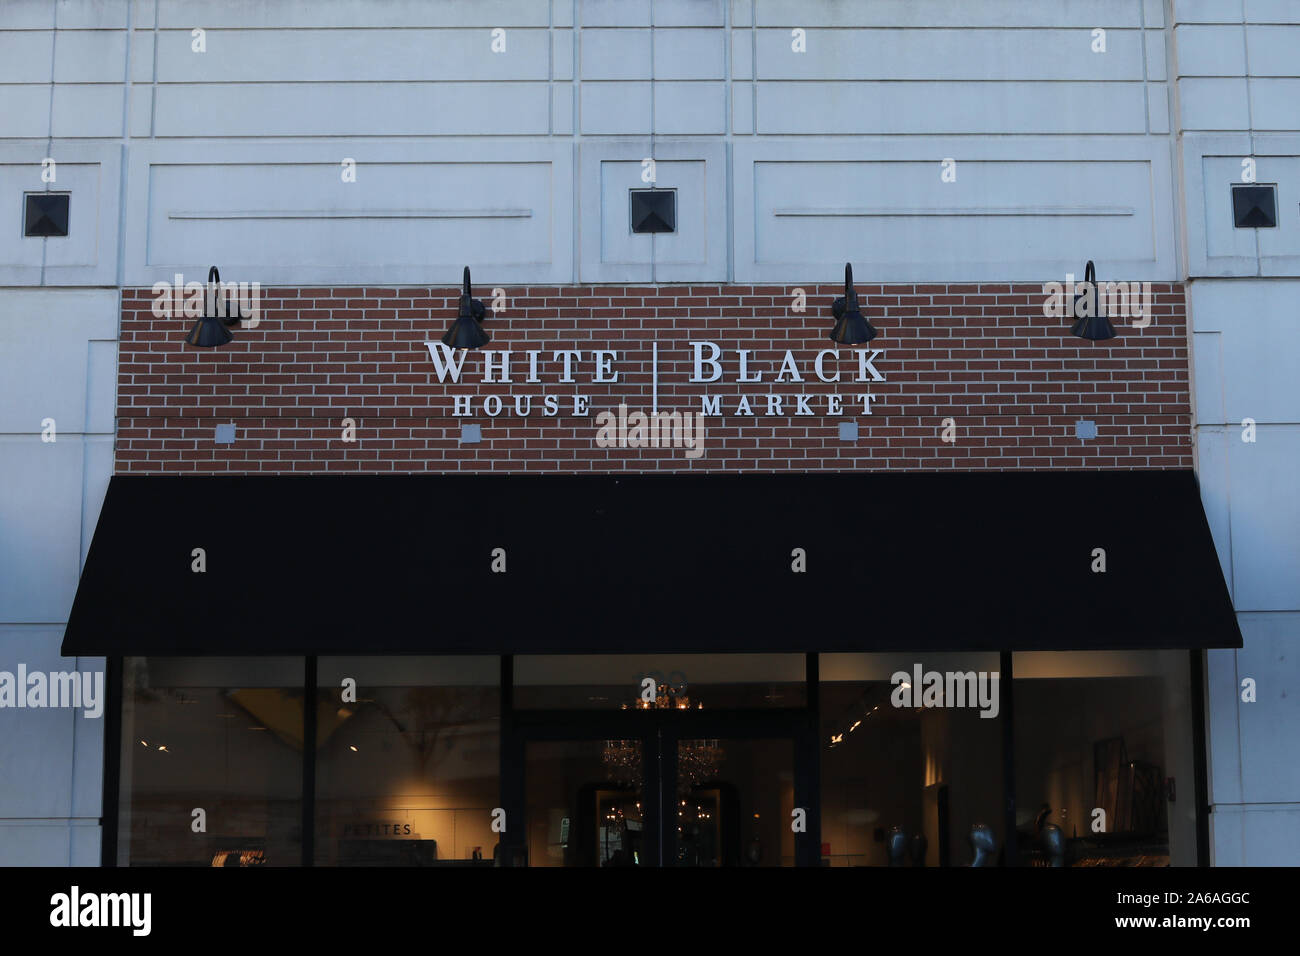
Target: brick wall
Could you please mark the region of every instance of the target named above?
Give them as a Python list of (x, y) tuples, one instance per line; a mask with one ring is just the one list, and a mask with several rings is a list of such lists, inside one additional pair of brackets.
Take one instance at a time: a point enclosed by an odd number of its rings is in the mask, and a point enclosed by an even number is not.
[[(886, 380), (859, 385), (852, 350), (841, 349), (841, 383), (820, 382), (811, 371), (814, 355), (831, 346), (829, 304), (839, 287), (806, 285), (807, 312), (794, 312), (794, 286), (538, 287), (506, 290), (507, 306), (483, 326), (493, 334), (488, 349), (512, 349), (513, 385), (482, 383), (482, 355), (470, 352), (461, 383), (440, 382), (424, 342), (439, 340), (456, 314), (458, 288), (282, 288), (261, 290), (261, 323), (219, 350), (190, 349), (181, 341), (194, 319), (153, 317), (150, 289), (124, 289), (119, 372), (116, 470), (120, 473), (246, 473), (504, 471), (975, 470), (1191, 467), (1186, 304), (1181, 284), (1154, 284), (1153, 323), (1141, 331), (1116, 321), (1118, 338), (1096, 343), (1072, 337), (1065, 320), (1044, 317), (1041, 285), (943, 285), (858, 285), (864, 312), (880, 333), (870, 346), (883, 352), (872, 364)], [(719, 397), (724, 416), (706, 419), (703, 457), (689, 461), (680, 448), (598, 448), (596, 414), (620, 404), (648, 410), (652, 393), (651, 342), (659, 348), (659, 409), (698, 412), (703, 393)], [(735, 352), (723, 352), (724, 381), (692, 384), (690, 339), (755, 350), (750, 367), (765, 376), (758, 384), (738, 384)], [(617, 349), (617, 384), (592, 383), (594, 349)], [(552, 351), (581, 349), (573, 383), (561, 383)], [(804, 382), (773, 382), (786, 349), (793, 350)], [(1098, 436), (1085, 442), (1075, 436), (1078, 419), (1096, 421)], [(541, 350), (537, 383), (527, 383), (527, 350)], [(237, 425), (235, 444), (215, 444), (218, 423)], [(461, 444), (461, 424), (482, 425), (481, 443)], [(789, 398), (779, 416), (765, 417), (769, 392)], [(486, 396), (499, 395), (504, 410), (493, 419), (481, 407)], [(472, 398), (471, 416), (452, 415), (455, 395)], [(572, 415), (574, 393), (590, 397), (589, 415)], [(858, 422), (857, 441), (841, 441), (838, 424)], [(734, 415), (741, 394), (753, 401), (754, 418)], [(541, 415), (543, 394), (558, 397), (556, 417)], [(514, 398), (531, 397), (531, 416), (515, 416)], [(830, 394), (843, 396), (843, 415), (826, 414)], [(811, 416), (792, 415), (798, 394), (807, 395)], [(356, 442), (343, 441), (345, 417), (356, 422)], [(942, 441), (943, 419), (953, 418), (955, 442)], [(862, 415), (861, 393), (871, 393), (871, 415)], [(492, 308), (490, 289), (474, 291)]]

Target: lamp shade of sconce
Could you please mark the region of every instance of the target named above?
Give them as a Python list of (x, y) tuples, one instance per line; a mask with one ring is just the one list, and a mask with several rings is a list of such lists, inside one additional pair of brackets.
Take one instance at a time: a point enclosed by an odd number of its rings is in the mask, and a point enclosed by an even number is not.
[(1071, 333), (1078, 337), (1094, 341), (1115, 338), (1116, 332), (1108, 318), (1104, 313), (1103, 297), (1096, 281), (1094, 264), (1090, 259), (1086, 265), (1084, 281), (1076, 287), (1080, 290), (1073, 303), (1073, 313), (1075, 320), (1071, 328)]
[(470, 270), (468, 266), (463, 270), (463, 286), (460, 298), (458, 315), (452, 326), (444, 335), (441, 340), (447, 347), (461, 350), (476, 349), (490, 342), (490, 335), (482, 329), (481, 324), (488, 313), (481, 301), (471, 297), (471, 285)]
[(208, 275), (204, 314), (196, 323), (185, 339), (185, 344), (193, 347), (208, 348), (224, 346), (234, 339), (229, 329), (240, 322), (243, 317), (240, 313), (237, 294), (228, 302), (222, 296), (220, 275), (216, 266), (211, 266)]
[(845, 297), (835, 299), (832, 305), (832, 313), (836, 321), (829, 337), (838, 344), (852, 346), (863, 345), (876, 337), (877, 333), (860, 311), (857, 295), (853, 285), (852, 268), (850, 263), (845, 264)]

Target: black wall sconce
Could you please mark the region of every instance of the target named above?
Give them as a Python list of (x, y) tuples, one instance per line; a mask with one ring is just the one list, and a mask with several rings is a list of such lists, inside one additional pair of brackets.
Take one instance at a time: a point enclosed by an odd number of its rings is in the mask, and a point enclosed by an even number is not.
[(222, 347), (234, 339), (230, 329), (248, 317), (241, 314), (238, 294), (227, 299), (222, 297), (221, 282), (218, 267), (211, 266), (208, 274), (204, 316), (198, 320), (185, 339), (185, 344), (194, 347), (205, 348)]
[(1117, 335), (1109, 319), (1104, 313), (1103, 298), (1096, 281), (1094, 263), (1090, 259), (1086, 264), (1084, 281), (1075, 287), (1081, 291), (1075, 296), (1072, 308), (1075, 321), (1071, 328), (1071, 333), (1078, 337), (1094, 341), (1109, 339)]
[(459, 303), (458, 316), (450, 328), (441, 339), (444, 345), (459, 350), (476, 349), (490, 342), (490, 335), (481, 326), (482, 321), (490, 315), (480, 300), (471, 298), (471, 280), (470, 269), (466, 265), (463, 272), (463, 285)]
[(877, 333), (860, 311), (857, 295), (853, 285), (852, 268), (850, 263), (845, 264), (845, 295), (832, 303), (832, 313), (835, 319), (835, 324), (829, 337), (838, 344), (851, 346), (862, 345), (875, 338)]

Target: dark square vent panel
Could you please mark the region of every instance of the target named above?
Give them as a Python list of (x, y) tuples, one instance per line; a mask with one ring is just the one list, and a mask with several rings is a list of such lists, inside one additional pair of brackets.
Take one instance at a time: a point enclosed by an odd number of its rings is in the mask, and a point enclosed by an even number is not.
[(25, 198), (24, 237), (64, 237), (68, 235), (69, 210), (69, 193), (26, 193)]
[(630, 190), (630, 215), (632, 233), (675, 233), (676, 211), (676, 191), (671, 189), (655, 190)]
[(1238, 228), (1264, 228), (1277, 226), (1276, 205), (1276, 185), (1233, 185), (1232, 190), (1234, 226)]

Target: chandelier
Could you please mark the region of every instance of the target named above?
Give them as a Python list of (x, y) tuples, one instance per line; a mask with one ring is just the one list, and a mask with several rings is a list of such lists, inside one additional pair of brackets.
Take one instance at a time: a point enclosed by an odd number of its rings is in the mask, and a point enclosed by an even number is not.
[[(717, 775), (725, 754), (717, 739), (679, 740), (677, 758), (677, 787), (679, 794), (686, 794), (695, 786)], [(606, 740), (602, 757), (610, 780), (623, 786), (638, 790), (642, 789), (642, 753), (640, 740)], [(658, 684), (653, 702), (639, 699), (632, 705), (632, 709), (647, 710), (692, 710), (690, 698), (684, 693), (680, 693), (669, 684)], [(702, 702), (696, 702), (695, 709), (702, 709)], [(625, 702), (620, 709), (630, 709)]]

